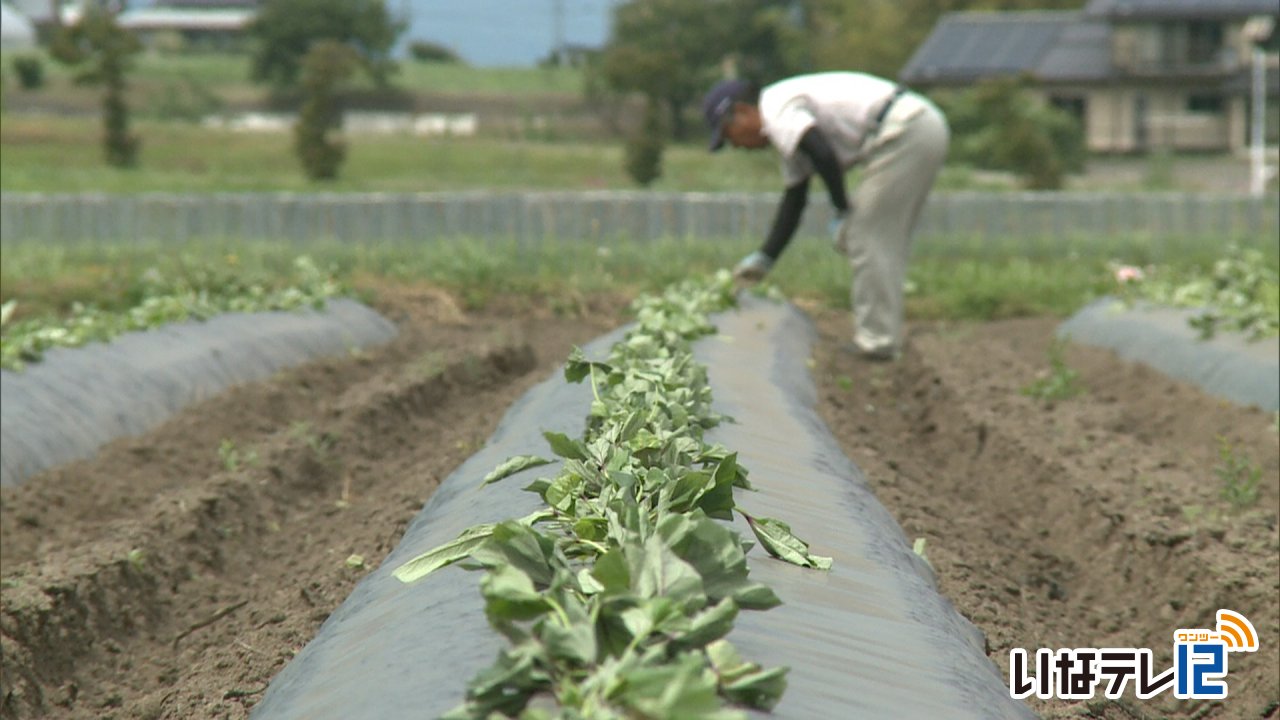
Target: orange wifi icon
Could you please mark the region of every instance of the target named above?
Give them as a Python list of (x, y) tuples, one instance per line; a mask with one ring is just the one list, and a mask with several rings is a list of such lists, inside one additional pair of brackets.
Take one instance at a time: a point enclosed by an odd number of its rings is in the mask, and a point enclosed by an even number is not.
[(1245, 616), (1225, 609), (1220, 609), (1217, 613), (1217, 629), (1220, 639), (1226, 644), (1228, 651), (1245, 652), (1255, 652), (1258, 648), (1258, 637), (1253, 625)]

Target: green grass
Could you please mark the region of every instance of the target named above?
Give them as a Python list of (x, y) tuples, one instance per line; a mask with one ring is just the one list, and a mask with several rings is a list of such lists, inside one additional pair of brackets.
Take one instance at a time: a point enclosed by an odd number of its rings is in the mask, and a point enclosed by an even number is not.
[[(622, 141), (565, 142), (480, 136), (471, 138), (423, 138), (407, 135), (348, 135), (348, 154), (337, 181), (316, 183), (306, 179), (294, 154), (290, 133), (247, 133), (205, 128), (196, 124), (140, 118), (131, 126), (142, 137), (140, 167), (124, 170), (112, 168), (103, 163), (98, 120), (86, 116), (72, 117), (0, 113), (0, 190), (30, 192), (227, 192), (250, 191), (322, 192), (415, 192), (484, 189), (534, 189), (585, 190), (637, 188), (623, 169)], [(669, 145), (664, 155), (662, 176), (651, 188), (660, 191), (782, 191), (775, 153), (737, 151), (709, 154), (701, 142)], [(947, 167), (936, 184), (939, 190), (1009, 190), (1013, 185), (981, 178), (965, 167)], [(858, 182), (856, 169), (849, 184)]]
[(1220, 465), (1215, 467), (1215, 473), (1220, 481), (1220, 498), (1238, 510), (1245, 509), (1257, 503), (1262, 470), (1246, 456), (1238, 452), (1226, 437), (1218, 436)]
[[(617, 143), (560, 143), (513, 141), (480, 137), (468, 139), (420, 138), (404, 135), (358, 136), (350, 139), (347, 160), (336, 182), (316, 183), (306, 180), (293, 153), (289, 134), (256, 134), (209, 130), (192, 124), (143, 121), (133, 125), (143, 139), (139, 168), (127, 170), (111, 169), (103, 163), (96, 121), (90, 119), (7, 115), (0, 119), (0, 189), (7, 191), (58, 192), (92, 192), (347, 191), (411, 192), (480, 189), (626, 189), (635, 187), (623, 170), (622, 147)], [(712, 157), (699, 145), (672, 146), (665, 157), (665, 175), (653, 188), (660, 190), (778, 190), (780, 184), (774, 157), (765, 153), (725, 153)]]
[[(333, 268), (338, 280), (375, 296), (380, 285), (425, 283), (453, 291), (471, 306), (482, 306), (497, 295), (525, 295), (560, 302), (595, 294), (632, 295), (661, 288), (691, 274), (727, 267), (752, 248), (753, 241), (725, 240), (637, 242), (614, 241), (598, 246), (574, 242), (546, 242), (536, 248), (505, 241), (449, 241), (415, 244), (362, 246), (322, 243), (308, 246), (306, 252), (320, 267)], [(125, 247), (2, 245), (4, 261), (0, 269), (0, 300), (18, 299), (21, 316), (63, 314), (77, 301), (112, 308), (131, 308), (146, 291), (144, 277), (151, 267), (164, 277), (183, 277), (195, 272), (225, 274), (234, 262), (235, 271), (256, 277), (288, 274), (298, 248), (267, 242), (209, 242), (178, 247), (146, 244)], [(1034, 260), (1014, 257), (957, 259), (923, 247), (913, 259), (909, 273), (908, 314), (914, 318), (987, 319), (1033, 314), (1066, 314), (1110, 288), (1104, 263), (1065, 258)], [(783, 258), (771, 279), (784, 293), (799, 300), (847, 309), (850, 272), (847, 262), (817, 239), (799, 239)]]
[[(547, 240), (534, 244), (488, 239), (387, 242), (363, 245), (321, 241), (300, 246), (276, 241), (208, 240), (181, 244), (142, 242), (132, 245), (47, 245), (0, 243), (0, 303), (16, 302), (5, 328), (46, 326), (55, 320), (92, 315), (101, 327), (117, 327), (109, 315), (127, 315), (153, 294), (158, 277), (182, 287), (208, 288), (213, 297), (245, 287), (277, 288), (296, 273), (295, 260), (303, 251), (325, 275), (372, 303), (385, 288), (433, 286), (451, 292), (468, 308), (507, 307), (512, 298), (574, 316), (592, 306), (592, 298), (626, 299), (657, 290), (693, 275), (727, 268), (755, 247), (755, 240), (720, 238), (642, 242), (614, 239), (598, 243)], [(979, 240), (935, 240), (919, 244), (909, 267), (906, 311), (911, 320), (985, 321), (1020, 316), (1067, 316), (1094, 298), (1116, 291), (1108, 259), (1135, 256), (1147, 245), (1135, 238), (1087, 238), (1068, 243), (990, 237)], [(770, 275), (770, 283), (802, 306), (849, 309), (850, 269), (846, 260), (833, 252), (822, 238), (798, 238)], [(1179, 271), (1196, 267), (1215, 246), (1203, 238), (1198, 250), (1188, 249), (1160, 266)]]
[[(459, 65), (417, 62), (406, 59), (399, 62), (399, 71), (391, 76), (391, 86), (410, 92), (467, 95), (523, 96), (540, 95), (579, 95), (583, 85), (582, 71), (572, 68), (481, 68)], [(137, 56), (129, 77), (134, 100), (142, 99), (169, 84), (193, 82), (228, 100), (266, 99), (270, 88), (250, 81), (250, 55), (206, 52), (173, 53), (141, 52)], [(98, 91), (74, 84), (72, 69), (55, 61), (43, 49), (34, 51), (7, 51), (0, 54), (0, 64), (6, 93), (38, 93), (62, 102), (93, 103)], [(34, 91), (25, 91), (20, 88), (12, 63), (14, 57), (33, 55), (43, 62), (46, 85)], [(352, 80), (351, 88), (372, 89), (373, 83), (364, 75)]]
[(1066, 341), (1055, 338), (1048, 348), (1049, 369), (1041, 373), (1036, 379), (1021, 389), (1021, 393), (1030, 397), (1051, 403), (1055, 401), (1070, 399), (1084, 392), (1085, 388), (1080, 380), (1078, 372), (1068, 366), (1064, 358)]
[(401, 72), (392, 79), (395, 85), (419, 92), (434, 92), (454, 94), (529, 95), (548, 94), (580, 95), (583, 87), (583, 76), (580, 70), (571, 68), (477, 68), (461, 65), (417, 62), (406, 60), (400, 63)]

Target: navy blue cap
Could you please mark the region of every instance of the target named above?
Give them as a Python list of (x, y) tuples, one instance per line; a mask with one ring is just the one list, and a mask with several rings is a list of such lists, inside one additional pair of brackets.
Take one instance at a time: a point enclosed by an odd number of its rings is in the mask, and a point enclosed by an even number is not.
[(720, 149), (724, 143), (723, 123), (726, 117), (732, 110), (735, 101), (744, 94), (749, 84), (742, 80), (731, 79), (720, 81), (706, 95), (703, 102), (703, 109), (706, 122), (712, 134), (709, 149), (714, 152)]

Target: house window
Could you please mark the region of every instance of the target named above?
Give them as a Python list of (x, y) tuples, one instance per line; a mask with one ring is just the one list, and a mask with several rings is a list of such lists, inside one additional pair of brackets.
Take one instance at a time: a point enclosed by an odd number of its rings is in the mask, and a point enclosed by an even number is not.
[(1187, 62), (1191, 64), (1211, 64), (1217, 62), (1223, 47), (1223, 26), (1220, 22), (1198, 21), (1188, 22), (1186, 40)]
[(1218, 94), (1210, 93), (1194, 93), (1187, 96), (1186, 109), (1188, 113), (1209, 114), (1220, 115), (1224, 112), (1225, 104), (1223, 96)]

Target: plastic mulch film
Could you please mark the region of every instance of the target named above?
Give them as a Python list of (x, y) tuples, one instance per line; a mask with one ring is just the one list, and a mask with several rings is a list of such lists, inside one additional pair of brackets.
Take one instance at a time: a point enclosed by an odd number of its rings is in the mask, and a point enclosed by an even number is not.
[[(859, 471), (845, 456), (814, 410), (815, 392), (806, 368), (814, 333), (808, 319), (789, 306), (744, 297), (742, 308), (716, 317), (722, 335), (705, 338), (695, 346), (699, 360), (708, 365), (716, 409), (737, 419), (710, 432), (709, 438), (737, 451), (759, 492), (735, 491), (743, 509), (784, 520), (820, 554), (835, 558), (831, 572), (804, 569), (773, 560), (757, 546), (749, 553), (752, 578), (770, 584), (785, 604), (765, 612), (742, 611), (729, 638), (746, 658), (767, 666), (789, 665), (788, 690), (769, 718), (1033, 718), (1027, 706), (1010, 699), (1002, 677), (984, 654), (982, 636), (937, 593), (929, 568), (912, 551), (900, 528), (869, 491)], [(476, 672), (490, 665), (504, 640), (488, 628), (478, 586), (481, 575), (450, 566), (410, 586), (391, 576), (404, 561), (451, 540), (469, 526), (523, 516), (541, 505), (541, 498), (520, 489), (548, 469), (538, 467), (481, 489), (479, 479), (511, 455), (545, 452), (544, 430), (579, 434), (591, 399), (590, 387), (566, 384), (558, 373), (533, 389), (510, 409), (489, 443), (441, 484), (390, 556), (360, 584), (297, 657), (275, 678), (252, 715), (256, 720), (432, 718), (461, 703), (467, 683)], [(621, 330), (586, 347), (587, 357), (602, 358)], [(745, 538), (752, 537), (744, 522), (736, 521)]]
[(1124, 359), (1141, 362), (1170, 376), (1196, 385), (1208, 393), (1245, 406), (1255, 406), (1268, 411), (1280, 411), (1280, 337), (1250, 341), (1238, 333), (1219, 331), (1210, 338), (1202, 340), (1198, 330), (1187, 324), (1199, 311), (1141, 304), (1130, 308), (1115, 298), (1106, 297), (1089, 304), (1059, 326), (1056, 334), (1074, 342), (1111, 349)]
[(189, 405), (211, 397), (236, 384), (264, 379), (280, 370), (312, 360), (383, 343), (397, 335), (395, 326), (371, 309), (350, 299), (329, 299), (323, 310), (277, 311), (247, 314), (229, 313), (201, 321), (176, 323), (145, 331), (126, 333), (106, 343), (93, 343), (77, 348), (54, 348), (19, 372), (0, 370), (0, 435), (4, 449), (0, 458), (0, 485), (17, 485), (35, 473), (66, 462), (90, 457), (103, 445), (117, 438), (146, 432)]

